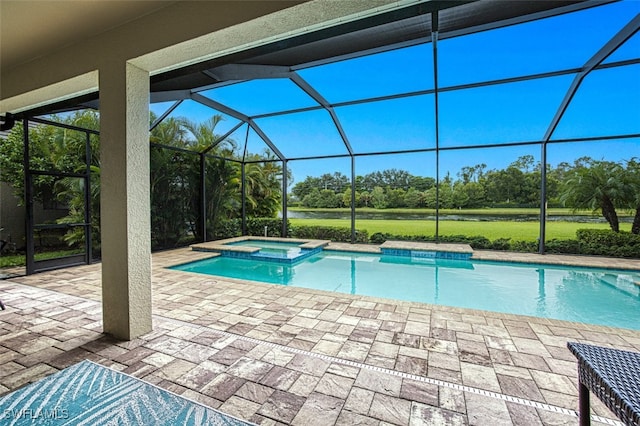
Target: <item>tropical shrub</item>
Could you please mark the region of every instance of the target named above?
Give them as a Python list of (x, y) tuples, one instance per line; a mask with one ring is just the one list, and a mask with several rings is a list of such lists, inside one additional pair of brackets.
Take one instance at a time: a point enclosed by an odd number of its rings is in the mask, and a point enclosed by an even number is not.
[[(52, 232), (40, 233), (36, 242), (39, 249), (51, 249), (66, 245), (74, 249), (84, 248), (85, 238), (84, 227), (71, 225), (85, 222), (85, 187), (83, 179), (76, 177), (59, 177), (48, 174), (32, 174), (31, 193), (34, 201), (44, 206), (51, 205), (57, 212), (57, 223), (70, 225), (64, 234)], [(87, 137), (85, 132), (49, 125), (40, 125), (29, 129), (29, 169), (43, 172), (82, 173), (87, 169), (86, 147)], [(21, 123), (14, 127), (0, 146), (0, 180), (7, 183), (11, 186), (20, 205), (25, 205), (23, 150), (24, 129)], [(100, 249), (100, 205), (99, 201), (100, 185), (99, 143), (96, 135), (90, 135), (91, 158), (89, 158), (90, 180), (89, 196), (90, 202), (90, 218), (93, 253), (98, 256)], [(99, 125), (99, 117), (95, 111), (84, 111), (72, 114), (64, 118), (52, 118), (64, 124), (97, 131)]]
[[(150, 131), (151, 249), (171, 248), (204, 238), (203, 222), (205, 222), (210, 236), (237, 234), (240, 226), (222, 222), (239, 217), (242, 212), (241, 178), (242, 169), (237, 161), (225, 161), (224, 158), (238, 160), (235, 141), (228, 138), (221, 140), (215, 129), (223, 116), (216, 115), (202, 122), (193, 122), (183, 118), (167, 118)], [(85, 133), (51, 125), (44, 125), (30, 128), (31, 169), (77, 173), (85, 170)], [(247, 217), (275, 217), (280, 208), (282, 193), (281, 186), (282, 166), (273, 155), (246, 153), (245, 181)], [(45, 175), (34, 175), (32, 192), (35, 202), (55, 201), (66, 209), (57, 223), (72, 224), (84, 222), (84, 184), (79, 178), (56, 178)], [(0, 179), (13, 187), (16, 196), (24, 203), (23, 138), (22, 125), (17, 125), (0, 146)], [(92, 240), (94, 252), (100, 253), (100, 178), (99, 137), (91, 135), (92, 154), (90, 159), (91, 179), (90, 197)], [(93, 111), (81, 111), (62, 118), (52, 118), (66, 124), (94, 130), (99, 129), (99, 115)], [(84, 241), (83, 227), (68, 227), (64, 240), (71, 247), (81, 246)], [(201, 161), (204, 157), (205, 200), (201, 196)], [(203, 204), (205, 209), (204, 221), (200, 213)], [(156, 121), (152, 113), (149, 121)]]
[[(265, 236), (265, 227), (267, 227), (267, 237), (280, 237), (282, 230), (282, 218), (268, 218), (247, 218), (246, 222), (247, 228), (247, 234), (254, 236)], [(287, 229), (290, 229), (290, 225), (287, 221)]]
[(242, 234), (242, 224), (241, 219), (234, 218), (236, 219), (230, 219), (219, 221), (215, 229), (208, 227), (207, 234), (211, 236), (212, 239), (223, 239), (241, 236)]
[(578, 240), (565, 240), (553, 239), (545, 242), (545, 252), (553, 254), (581, 254), (580, 243)]

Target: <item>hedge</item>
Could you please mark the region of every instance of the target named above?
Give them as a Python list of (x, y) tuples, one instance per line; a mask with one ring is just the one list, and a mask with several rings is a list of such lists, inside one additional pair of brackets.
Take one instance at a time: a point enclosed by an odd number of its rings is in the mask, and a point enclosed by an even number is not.
[[(277, 237), (281, 236), (282, 226), (282, 219), (276, 218), (247, 218), (246, 223), (248, 235), (257, 236), (264, 236), (264, 228), (267, 227), (267, 236), (272, 237)], [(215, 229), (208, 228), (208, 235), (213, 239), (223, 239), (241, 236), (242, 234), (242, 220), (238, 218), (220, 221)], [(290, 224), (287, 222), (287, 228), (290, 229)]]
[(619, 257), (640, 258), (640, 235), (626, 232), (614, 232), (610, 230), (579, 229), (576, 233), (580, 248), (580, 253), (585, 254), (604, 255), (608, 256)]
[[(640, 258), (640, 235), (623, 232), (616, 233), (610, 230), (579, 229), (575, 240), (563, 240), (553, 239), (545, 242), (545, 253), (556, 254), (572, 254), (595, 255), (629, 258)], [(502, 238), (491, 241), (482, 236), (450, 235), (452, 236), (440, 236), (439, 242), (448, 243), (467, 243), (474, 249), (481, 249), (498, 250), (534, 253), (538, 251), (538, 243), (531, 241), (520, 241), (507, 238)], [(380, 244), (388, 240), (431, 242), (435, 241), (435, 236), (412, 236), (375, 233), (370, 238), (371, 243)]]
[[(287, 236), (294, 238), (329, 240), (336, 242), (351, 242), (351, 228), (320, 226), (293, 226), (287, 221)], [(264, 228), (267, 227), (267, 237), (280, 237), (282, 229), (282, 219), (276, 218), (248, 218), (246, 223), (247, 227), (247, 235), (258, 236), (264, 236)], [(241, 219), (232, 219), (219, 222), (215, 230), (209, 230), (209, 235), (214, 239), (220, 239), (236, 237), (242, 235), (242, 223)], [(369, 238), (367, 230), (356, 230), (356, 243), (369, 243)]]
[[(311, 239), (330, 240), (336, 242), (351, 242), (351, 228), (321, 226), (294, 226), (290, 228), (289, 235), (294, 238), (304, 238)], [(369, 238), (367, 230), (356, 230), (356, 243), (369, 243)]]

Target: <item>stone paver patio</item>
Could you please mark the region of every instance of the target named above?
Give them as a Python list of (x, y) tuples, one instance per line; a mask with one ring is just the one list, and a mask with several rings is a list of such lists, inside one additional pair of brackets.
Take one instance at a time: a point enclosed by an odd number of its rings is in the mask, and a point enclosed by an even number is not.
[[(0, 295), (8, 310), (0, 312), (0, 395), (87, 358), (228, 413), (259, 424), (328, 425), (464, 425), (546, 425), (577, 424), (577, 380), (575, 359), (566, 347), (567, 340), (640, 351), (640, 332), (561, 321), (246, 282), (168, 270), (166, 266), (211, 256), (184, 248), (153, 254), (154, 331), (130, 342), (117, 341), (101, 333), (100, 264), (84, 266), (0, 281)], [(592, 398), (594, 423), (615, 424), (608, 409)], [(614, 260), (545, 256), (543, 260), (612, 265)], [(476, 252), (473, 257), (495, 259), (505, 253)], [(616, 267), (637, 267), (638, 262), (616, 261)], [(519, 255), (532, 262), (541, 261), (534, 256)]]

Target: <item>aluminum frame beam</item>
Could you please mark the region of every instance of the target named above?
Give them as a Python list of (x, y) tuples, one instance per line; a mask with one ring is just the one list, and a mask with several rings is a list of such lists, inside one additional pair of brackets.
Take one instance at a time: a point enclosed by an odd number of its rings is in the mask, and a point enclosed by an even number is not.
[(334, 109), (330, 103), (312, 86), (298, 74), (294, 72), (292, 72), (289, 77), (297, 86), (318, 103), (329, 113), (334, 124), (350, 156), (354, 154), (353, 149)]
[(288, 78), (291, 72), (290, 68), (286, 66), (266, 65), (240, 64), (228, 64), (222, 66), (207, 70), (207, 75), (221, 81), (253, 80), (258, 79), (267, 79)]
[(589, 59), (581, 69), (574, 79), (544, 135), (543, 141), (548, 141), (552, 136), (575, 94), (585, 77), (605, 60), (612, 53), (640, 30), (640, 14), (638, 14), (603, 46), (600, 50)]
[(178, 100), (173, 104), (161, 115), (154, 121), (150, 127), (149, 131), (151, 131), (156, 127), (170, 114), (184, 101), (182, 100)]
[(150, 103), (155, 103), (164, 102), (185, 100), (190, 98), (193, 91), (191, 90), (175, 90), (173, 91), (167, 91), (151, 93), (150, 96)]
[(547, 208), (546, 191), (547, 175), (546, 177), (547, 159), (547, 146), (557, 127), (586, 76), (599, 66), (605, 59), (632, 37), (640, 30), (640, 14), (638, 14), (628, 23), (588, 60), (574, 78), (569, 88), (555, 114), (544, 135), (541, 148), (541, 190), (539, 248), (539, 253), (543, 254), (545, 250), (546, 230), (546, 214)]
[(241, 127), (247, 123), (240, 121), (239, 123), (230, 130), (223, 135), (218, 138), (210, 145), (199, 153), (203, 154), (206, 154), (218, 145), (237, 130)]
[(238, 111), (227, 106), (202, 95), (198, 93), (192, 93), (191, 99), (204, 105), (212, 108), (246, 123), (262, 138), (265, 143), (276, 155), (280, 160), (284, 161), (286, 158), (271, 140), (263, 131), (255, 121), (248, 116)]

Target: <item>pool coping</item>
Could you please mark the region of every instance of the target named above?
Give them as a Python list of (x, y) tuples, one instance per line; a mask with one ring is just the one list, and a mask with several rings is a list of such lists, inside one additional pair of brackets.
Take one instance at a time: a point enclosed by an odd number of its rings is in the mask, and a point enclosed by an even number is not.
[(235, 237), (190, 245), (190, 248), (194, 251), (215, 252), (219, 253), (223, 251), (242, 253), (254, 253), (260, 251), (260, 248), (254, 247), (228, 245), (231, 243), (254, 240), (257, 241), (262, 241), (296, 243), (300, 243), (299, 247), (302, 249), (314, 249), (327, 246), (330, 242), (329, 240), (301, 239), (276, 237), (243, 236), (239, 237)]
[[(617, 258), (598, 256), (581, 255), (559, 254), (543, 254), (507, 251), (483, 250), (476, 250), (474, 249), (469, 261), (481, 261), (504, 262), (531, 264), (585, 267), (589, 268), (623, 270), (640, 271), (640, 259)], [(340, 242), (332, 242), (324, 248), (328, 250), (361, 252), (377, 254), (383, 254), (377, 245), (344, 243)]]
[(190, 245), (191, 251), (210, 252), (212, 258), (223, 250), (230, 250), (238, 252), (253, 253), (260, 249), (243, 246), (223, 246), (229, 243), (250, 240), (281, 242), (297, 242), (301, 243), (300, 247), (310, 249), (321, 247), (326, 250), (359, 252), (377, 254), (383, 254), (382, 248), (430, 251), (434, 249), (438, 251), (455, 253), (470, 254), (469, 261), (482, 261), (505, 262), (529, 264), (556, 265), (621, 270), (640, 271), (640, 260), (636, 259), (617, 258), (598, 256), (559, 254), (544, 254), (488, 250), (475, 250), (465, 244), (436, 243), (389, 240), (380, 245), (362, 244), (356, 244), (326, 240), (305, 239), (277, 237), (243, 236)]
[(453, 253), (468, 254), (472, 254), (474, 251), (470, 245), (466, 244), (439, 243), (425, 242), (401, 241), (389, 240), (380, 245), (380, 249), (420, 251), (429, 251)]

